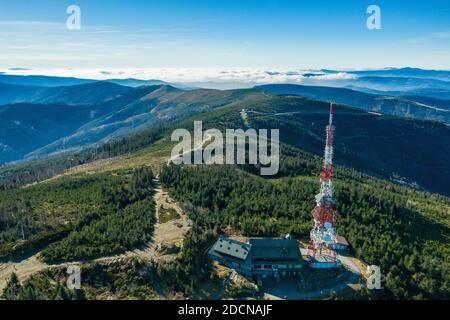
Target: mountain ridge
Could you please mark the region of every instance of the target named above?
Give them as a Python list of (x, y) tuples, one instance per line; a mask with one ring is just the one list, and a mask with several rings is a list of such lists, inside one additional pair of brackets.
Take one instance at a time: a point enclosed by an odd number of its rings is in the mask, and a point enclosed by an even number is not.
[[(434, 99), (418, 98), (419, 102), (410, 100), (406, 97), (400, 97), (376, 95), (345, 88), (313, 86), (308, 86), (289, 84), (275, 84), (271, 85), (265, 85), (254, 87), (277, 94), (292, 94), (323, 101), (332, 101), (338, 103), (344, 104), (369, 111), (378, 112), (399, 116), (410, 117), (421, 119), (438, 121), (446, 123), (450, 123), (450, 102), (447, 108), (442, 108), (446, 101)], [(433, 102), (439, 101), (438, 106), (425, 105), (424, 101)]]
[(31, 86), (14, 85), (0, 82), (0, 105), (19, 103), (33, 103), (37, 104), (56, 103), (60, 103), (72, 105), (90, 104), (107, 100), (124, 93), (131, 88), (113, 83), (97, 81), (89, 83), (66, 86), (45, 87)]

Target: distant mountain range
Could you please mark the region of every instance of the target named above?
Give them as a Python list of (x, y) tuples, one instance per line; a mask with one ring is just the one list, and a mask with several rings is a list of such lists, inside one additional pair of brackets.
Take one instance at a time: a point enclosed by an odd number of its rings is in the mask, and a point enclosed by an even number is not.
[[(250, 117), (255, 120), (254, 125), (267, 128), (279, 127), (282, 140), (310, 152), (320, 155), (323, 151), (323, 113), (326, 104), (320, 101), (334, 101), (340, 111), (336, 121), (339, 125), (340, 139), (336, 149), (343, 164), (383, 177), (417, 184), (426, 189), (442, 193), (449, 174), (446, 166), (448, 150), (449, 126), (438, 122), (449, 123), (449, 106), (448, 101), (422, 96), (390, 96), (357, 91), (345, 88), (291, 85), (266, 85), (248, 89), (224, 90), (203, 89), (183, 90), (167, 84), (135, 86), (140, 82), (131, 78), (125, 81), (130, 87), (106, 81), (100, 81), (71, 85), (60, 85), (76, 78), (65, 78), (58, 82), (56, 78), (50, 81), (58, 86), (39, 86), (0, 83), (0, 100), (7, 103), (0, 106), (0, 164), (17, 160), (43, 157), (68, 152), (75, 152), (103, 142), (147, 128), (179, 123), (189, 117), (198, 117), (228, 108), (252, 108), (263, 112), (259, 117)], [(239, 113), (235, 113), (236, 124), (241, 126)], [(442, 178), (438, 178), (437, 172), (441, 172)], [(11, 78), (17, 81), (21, 77)], [(27, 85), (30, 78), (25, 78)]]
[(426, 79), (409, 77), (396, 77), (369, 76), (365, 77), (359, 77), (346, 87), (356, 87), (357, 89), (362, 91), (373, 92), (377, 91), (383, 94), (389, 95), (393, 92), (398, 92), (393, 95), (420, 95), (440, 99), (450, 99), (450, 81), (445, 81), (433, 79)]
[[(71, 77), (62, 77), (38, 75), (17, 75), (1, 74), (0, 72), (0, 83), (27, 86), (53, 87), (68, 86), (78, 85), (85, 84), (89, 84), (94, 82), (98, 82), (100, 80), (86, 79), (77, 78)], [(159, 80), (142, 80), (129, 78), (127, 79), (114, 79), (102, 80), (102, 82), (109, 82), (125, 86), (135, 87), (143, 85), (158, 85), (167, 84), (163, 81)]]
[(450, 123), (450, 101), (441, 100), (427, 97), (407, 96), (392, 96), (371, 94), (344, 88), (328, 87), (310, 86), (283, 84), (274, 84), (272, 85), (266, 85), (255, 87), (277, 94), (292, 94), (323, 101), (331, 101), (351, 106), (369, 111), (399, 116), (438, 121), (446, 123)]
[(15, 104), (8, 105), (0, 109), (0, 150), (0, 163), (11, 161), (23, 158), (27, 153), (41, 146), (48, 144), (61, 137), (69, 134), (75, 130), (89, 119), (90, 109), (83, 107), (77, 107), (61, 104)]
[(435, 79), (439, 80), (450, 81), (450, 71), (444, 70), (427, 70), (416, 68), (407, 67), (405, 68), (388, 68), (377, 70), (368, 70), (350, 71), (346, 71), (349, 73), (364, 76), (372, 76), (395, 77), (420, 78)]
[(95, 106), (95, 110), (89, 111), (96, 116), (80, 127), (71, 134), (28, 154), (28, 158), (57, 152), (62, 149), (78, 149), (122, 135), (131, 133), (147, 127), (158, 126), (181, 120), (191, 115), (201, 113), (239, 101), (246, 101), (246, 99), (262, 99), (264, 94), (250, 90), (236, 90), (224, 91), (203, 89), (184, 91), (167, 85), (159, 86), (139, 87), (118, 98)]
[(16, 103), (39, 103), (43, 104), (52, 103), (60, 103), (72, 105), (83, 104), (88, 104), (107, 100), (124, 93), (131, 88), (108, 82), (94, 82), (86, 84), (81, 84), (70, 86), (46, 87), (16, 85), (0, 83), (0, 105)]
[[(424, 96), (439, 99), (450, 100), (450, 71), (442, 70), (425, 70), (417, 68), (389, 68), (378, 70), (363, 70), (359, 71), (345, 70), (331, 70), (323, 69), (317, 72), (303, 74), (304, 80), (301, 84), (305, 85), (320, 86), (345, 87), (369, 93), (397, 96)], [(345, 77), (332, 76), (340, 74), (348, 75)]]
[(91, 145), (150, 126), (157, 126), (179, 120), (196, 113), (200, 113), (235, 102), (264, 97), (264, 94), (255, 90), (233, 90), (225, 91), (204, 89), (192, 90), (181, 90), (168, 85), (146, 86), (131, 88), (105, 82), (93, 82), (95, 83), (71, 86), (45, 88), (25, 87), (18, 91), (17, 86), (6, 85), (6, 89), (13, 88), (20, 93), (18, 100), (26, 101), (25, 96), (33, 103), (17, 103), (0, 106), (0, 163), (16, 160), (26, 157), (33, 157), (71, 150), (79, 150)]
[[(179, 84), (177, 88), (159, 80), (115, 79), (100, 81), (70, 77), (26, 76), (0, 74), (0, 163), (20, 159), (27, 156), (38, 156), (70, 149), (77, 149), (149, 126), (153, 126), (175, 121), (196, 113), (204, 112), (249, 98), (263, 99), (265, 94), (297, 95), (320, 101), (332, 101), (368, 111), (391, 115), (450, 123), (450, 100), (438, 99), (432, 96), (445, 95), (450, 88), (450, 72), (407, 68), (347, 72), (356, 75), (356, 79), (344, 80), (337, 80), (343, 87), (332, 87), (285, 84), (275, 84), (258, 86), (254, 89), (220, 90), (204, 89), (182, 90), (187, 87)], [(314, 79), (324, 74), (340, 73), (339, 71), (322, 70), (308, 75), (308, 79), (315, 83)], [(338, 82), (330, 82), (334, 85)]]

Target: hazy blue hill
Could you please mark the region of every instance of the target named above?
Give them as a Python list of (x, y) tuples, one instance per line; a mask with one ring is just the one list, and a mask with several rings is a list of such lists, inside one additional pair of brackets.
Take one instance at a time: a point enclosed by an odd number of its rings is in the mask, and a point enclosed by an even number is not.
[(396, 96), (424, 96), (439, 99), (450, 100), (450, 70), (427, 70), (416, 68), (387, 68), (376, 70), (360, 70), (356, 71), (348, 70), (343, 70), (342, 71), (321, 69), (320, 73), (313, 73), (303, 74), (306, 78), (303, 83), (304, 85), (321, 86), (325, 83), (316, 76), (335, 74), (340, 72), (344, 72), (353, 76), (356, 78), (331, 79), (327, 80), (326, 86), (349, 88), (368, 93)]
[(325, 101), (333, 101), (366, 110), (388, 114), (430, 120), (445, 122), (450, 123), (450, 113), (447, 108), (441, 107), (446, 104), (444, 101), (434, 99), (418, 98), (416, 102), (413, 97), (399, 97), (385, 96), (366, 93), (344, 88), (325, 87), (284, 84), (275, 84), (273, 85), (265, 85), (257, 87), (277, 94), (293, 94), (302, 96), (313, 99)]
[[(131, 133), (147, 127), (158, 126), (180, 120), (192, 115), (205, 112), (237, 102), (267, 99), (267, 94), (256, 90), (230, 90), (226, 91), (203, 89), (184, 91), (168, 85), (158, 86), (140, 87), (115, 100), (98, 105), (98, 110), (103, 110), (103, 115), (97, 114), (93, 120), (86, 123), (70, 135), (56, 141), (29, 154), (29, 158), (55, 152), (63, 147), (81, 149), (101, 141), (106, 141), (114, 137)], [(131, 99), (125, 101), (124, 97), (133, 94), (137, 90), (143, 94), (139, 98)]]
[[(424, 96), (439, 99), (450, 100), (450, 79), (445, 77), (437, 78), (422, 78), (410, 76), (392, 76), (368, 75), (360, 74), (358, 78), (337, 86), (355, 88), (358, 90), (370, 93), (387, 95), (402, 96), (406, 95), (411, 96)], [(450, 72), (445, 71), (441, 71), (445, 74)]]
[(38, 92), (43, 88), (30, 86), (14, 85), (0, 82), (0, 109), (1, 105), (13, 103), (15, 101), (22, 101), (31, 95), (33, 95)]
[(14, 104), (5, 106), (0, 111), (0, 143), (7, 152), (0, 152), (0, 163), (18, 159), (27, 153), (39, 147), (47, 144), (62, 136), (68, 134), (89, 119), (89, 111), (84, 107), (77, 107), (58, 104)]
[[(0, 74), (0, 83), (25, 86), (48, 87), (70, 86), (94, 83), (100, 81), (93, 79), (86, 79), (71, 77), (46, 76), (44, 75), (31, 75), (27, 76), (21, 75)], [(154, 79), (146, 80), (131, 78), (120, 79), (112, 78), (106, 80), (102, 80), (99, 82), (104, 82), (113, 83), (124, 86), (131, 87), (158, 85), (168, 84), (161, 80)]]
[(323, 74), (335, 74), (341, 72), (345, 72), (351, 74), (357, 75), (363, 77), (374, 77), (413, 78), (434, 79), (446, 81), (450, 81), (450, 70), (430, 70), (418, 68), (408, 67), (403, 68), (388, 68), (369, 70), (338, 70), (322, 69), (319, 71)]
[(85, 79), (81, 79), (73, 77), (61, 77), (51, 76), (31, 75), (27, 76), (17, 75), (12, 75), (0, 74), (0, 82), (3, 83), (18, 85), (35, 86), (53, 87), (62, 86), (69, 86), (89, 83), (96, 82), (96, 80)]
[(109, 79), (104, 81), (117, 84), (124, 86), (133, 87), (137, 87), (145, 85), (146, 86), (157, 85), (161, 85), (168, 84), (163, 81), (159, 80), (143, 80), (131, 78), (126, 78), (128, 79)]
[(390, 90), (394, 91), (396, 90), (403, 91), (422, 90), (426, 89), (441, 90), (450, 90), (450, 81), (446, 81), (435, 79), (422, 78), (408, 77), (397, 77), (375, 76), (361, 76), (354, 81), (355, 85), (366, 87), (373, 89), (380, 90)]
[(20, 159), (23, 155), (21, 154), (17, 151), (13, 149), (9, 146), (0, 142), (0, 164), (6, 162), (14, 161), (15, 160)]
[(405, 95), (404, 98), (413, 101), (427, 105), (447, 110), (450, 110), (450, 100), (437, 99), (435, 98), (424, 96), (409, 96)]
[(43, 93), (42, 96), (35, 100), (34, 103), (56, 103), (54, 102), (69, 104), (88, 104), (112, 99), (130, 90), (128, 87), (106, 82), (96, 82), (92, 83), (72, 86), (66, 86), (46, 89)]
[(407, 68), (390, 68), (378, 70), (371, 70), (351, 71), (347, 71), (350, 73), (359, 75), (372, 76), (397, 77), (413, 77), (420, 78), (437, 79), (450, 81), (450, 71), (446, 70), (428, 70), (417, 68), (405, 67)]
[(131, 89), (129, 87), (107, 82), (95, 82), (91, 83), (71, 86), (45, 87), (24, 86), (5, 84), (0, 83), (0, 104), (25, 103), (39, 103), (43, 104), (50, 103), (61, 103), (70, 105), (87, 104), (99, 102), (111, 99)]
[(401, 94), (402, 95), (417, 95), (427, 97), (444, 100), (450, 100), (450, 90), (440, 89), (419, 89), (415, 90), (407, 91)]
[(386, 90), (377, 90), (364, 87), (350, 85), (345, 88), (351, 89), (362, 92), (379, 95), (399, 96), (412, 97), (419, 97), (430, 98), (438, 100), (449, 101), (450, 99), (450, 90), (440, 89), (421, 89), (405, 91), (401, 91), (397, 90), (398, 91)]
[(186, 91), (167, 85), (143, 86), (132, 88), (106, 82), (96, 82), (88, 84), (73, 86), (45, 88), (30, 88), (34, 100), (40, 104), (14, 104), (2, 106), (0, 116), (0, 122), (2, 126), (2, 134), (0, 140), (5, 150), (0, 157), (0, 163), (13, 160), (17, 160), (25, 156), (30, 157), (41, 156), (56, 152), (85, 148), (91, 145), (119, 136), (134, 132), (142, 128), (161, 125), (183, 119), (188, 116), (203, 112), (235, 102), (256, 98), (263, 99), (267, 94), (253, 90), (234, 90), (226, 91), (201, 89)]
[[(102, 82), (85, 85), (51, 88), (45, 88), (55, 90), (53, 98), (59, 101), (61, 96), (70, 101), (85, 99), (98, 99), (114, 94), (114, 98), (101, 102), (78, 105), (70, 105), (58, 103), (34, 104), (26, 103), (6, 105), (0, 108), (0, 141), (5, 151), (0, 154), (0, 163), (21, 159), (25, 155), (75, 132), (78, 128), (95, 119), (112, 113), (130, 103), (137, 100), (153, 91), (159, 87), (141, 87), (132, 89), (109, 83)], [(117, 93), (125, 89), (123, 94), (116, 96), (114, 89), (118, 89)], [(45, 101), (50, 101), (48, 95)], [(64, 139), (61, 147), (65, 146)]]

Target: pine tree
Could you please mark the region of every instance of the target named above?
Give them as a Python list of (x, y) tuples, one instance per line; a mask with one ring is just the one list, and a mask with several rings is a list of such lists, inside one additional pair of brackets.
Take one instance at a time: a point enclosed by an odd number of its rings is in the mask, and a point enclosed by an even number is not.
[(31, 285), (32, 284), (27, 284), (21, 288), (18, 298), (18, 300), (37, 300), (37, 296), (34, 289)]
[(9, 300), (15, 300), (18, 298), (21, 288), (20, 282), (15, 272), (13, 272), (10, 277), (5, 288), (4, 289), (1, 297), (4, 299)]
[(72, 294), (72, 300), (86, 300), (86, 298), (84, 290), (80, 289), (75, 289)]
[(68, 295), (66, 291), (62, 285), (58, 283), (56, 289), (55, 288), (55, 293), (54, 300), (70, 300)]

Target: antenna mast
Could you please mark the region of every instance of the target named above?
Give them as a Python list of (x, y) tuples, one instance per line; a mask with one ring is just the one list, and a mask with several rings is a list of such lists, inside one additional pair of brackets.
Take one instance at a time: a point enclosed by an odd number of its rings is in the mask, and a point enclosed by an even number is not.
[(334, 112), (333, 103), (330, 103), (329, 123), (326, 129), (326, 142), (324, 154), (324, 164), (320, 179), (320, 192), (315, 196), (316, 206), (312, 212), (314, 220), (314, 226), (310, 233), (309, 254), (310, 265), (314, 268), (333, 268), (338, 266), (339, 262), (336, 258), (336, 253), (335, 249), (337, 236), (335, 226), (336, 220), (335, 203), (333, 181), (334, 176), (333, 169), (334, 136), (335, 128), (333, 125), (333, 114)]

